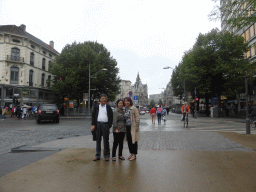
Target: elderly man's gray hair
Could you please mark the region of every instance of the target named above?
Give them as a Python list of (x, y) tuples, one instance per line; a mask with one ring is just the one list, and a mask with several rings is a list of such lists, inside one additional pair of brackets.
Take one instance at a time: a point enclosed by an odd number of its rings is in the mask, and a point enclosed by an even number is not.
[(104, 97), (108, 98), (109, 97), (105, 94), (101, 94), (99, 98)]

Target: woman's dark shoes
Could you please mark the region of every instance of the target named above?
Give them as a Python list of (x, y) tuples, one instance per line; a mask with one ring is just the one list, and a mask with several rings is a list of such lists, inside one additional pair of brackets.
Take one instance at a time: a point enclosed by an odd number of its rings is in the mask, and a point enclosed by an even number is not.
[(124, 160), (126, 159), (122, 156), (119, 156), (119, 159)]
[(93, 161), (101, 160), (100, 159), (100, 158), (94, 158)]
[(116, 161), (116, 157), (112, 157), (112, 161)]

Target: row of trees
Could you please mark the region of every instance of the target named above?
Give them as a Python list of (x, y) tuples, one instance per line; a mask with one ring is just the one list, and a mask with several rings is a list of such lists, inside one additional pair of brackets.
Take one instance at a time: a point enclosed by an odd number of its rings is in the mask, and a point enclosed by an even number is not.
[(88, 93), (89, 87), (89, 63), (91, 67), (91, 75), (95, 74), (102, 69), (106, 67), (107, 71), (101, 72), (96, 75), (96, 78), (91, 78), (91, 89), (96, 89), (93, 91), (91, 91), (91, 100), (98, 98), (101, 93), (107, 94), (110, 100), (114, 100), (116, 95), (119, 93), (119, 87), (120, 79), (118, 76), (119, 69), (117, 67), (117, 63), (115, 59), (111, 56), (109, 51), (101, 44), (94, 42), (87, 41), (83, 43), (77, 43), (67, 44), (63, 49), (60, 55), (56, 58), (56, 62), (50, 65), (50, 72), (55, 75), (55, 79), (53, 81), (52, 91), (55, 93), (55, 102), (61, 104), (65, 97), (78, 100), (83, 98), (83, 93)]
[(150, 107), (149, 105), (150, 108), (155, 106), (155, 104), (162, 105), (163, 104), (162, 99), (159, 99), (158, 103), (157, 104), (153, 98), (150, 102)]
[[(245, 76), (251, 77), (255, 71), (255, 65), (249, 63), (249, 60), (245, 58), (245, 53), (251, 48), (245, 42), (243, 37), (228, 32), (220, 31), (217, 29), (212, 29), (208, 34), (199, 34), (199, 35), (192, 49), (184, 53), (182, 60), (174, 69), (172, 75), (171, 82), (175, 96), (183, 95), (184, 86), (186, 87), (186, 91), (193, 93), (196, 87), (198, 98), (206, 98), (206, 104), (207, 108), (208, 104), (209, 98), (217, 97), (220, 105), (221, 95), (231, 98), (235, 96), (238, 93), (244, 92), (245, 82)], [(208, 107), (206, 111), (209, 111)]]

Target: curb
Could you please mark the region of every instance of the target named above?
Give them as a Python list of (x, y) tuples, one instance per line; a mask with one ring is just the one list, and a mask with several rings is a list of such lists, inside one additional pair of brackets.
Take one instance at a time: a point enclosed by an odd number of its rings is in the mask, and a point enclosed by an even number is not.
[(60, 151), (65, 149), (67, 148), (51, 148), (35, 147), (31, 147), (24, 145), (22, 146), (16, 147), (11, 149), (11, 153), (16, 153), (31, 152), (36, 152), (51, 151)]

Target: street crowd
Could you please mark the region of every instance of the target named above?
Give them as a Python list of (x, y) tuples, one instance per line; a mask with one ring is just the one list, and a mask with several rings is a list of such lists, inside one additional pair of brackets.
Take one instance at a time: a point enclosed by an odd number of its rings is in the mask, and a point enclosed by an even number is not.
[(25, 104), (26, 105), (21, 106), (19, 105), (10, 109), (8, 107), (4, 106), (0, 106), (0, 111), (1, 119), (4, 120), (6, 119), (7, 112), (10, 110), (11, 110), (11, 117), (13, 117), (18, 120), (22, 119), (26, 120), (28, 118), (35, 116), (37, 112), (37, 107), (35, 106), (29, 106)]

